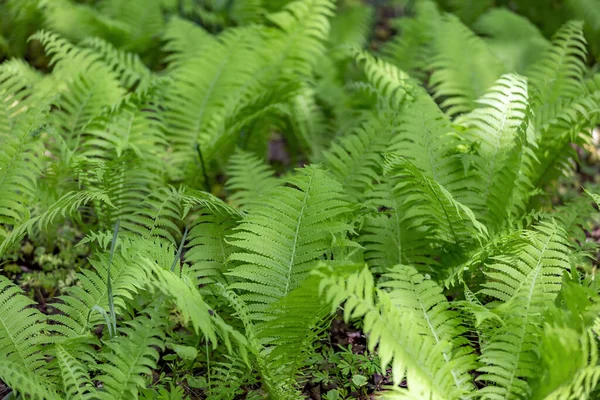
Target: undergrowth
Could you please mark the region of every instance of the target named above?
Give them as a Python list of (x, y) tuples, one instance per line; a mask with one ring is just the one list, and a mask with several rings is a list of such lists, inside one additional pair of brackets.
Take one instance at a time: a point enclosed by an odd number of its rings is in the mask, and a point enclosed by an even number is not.
[[(590, 238), (600, 196), (595, 184), (571, 185), (568, 194), (558, 196), (559, 182), (572, 182), (578, 151), (589, 150), (600, 107), (600, 75), (596, 73), (598, 1), (570, 0), (545, 9), (536, 1), (482, 2), (430, 0), (386, 2), (396, 19), (381, 21), (380, 6), (350, 0), (121, 1), (9, 0), (2, 3), (0, 86), (0, 375), (14, 399), (295, 399), (300, 398), (473, 399), (599, 399), (600, 287), (596, 278), (597, 243)], [(390, 38), (382, 41), (373, 25), (389, 27)]]

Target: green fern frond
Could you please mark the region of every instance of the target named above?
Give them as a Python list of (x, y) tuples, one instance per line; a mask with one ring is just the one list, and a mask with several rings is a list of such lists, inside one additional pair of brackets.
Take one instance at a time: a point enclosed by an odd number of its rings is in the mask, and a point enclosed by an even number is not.
[(390, 269), (389, 273), (384, 275), (385, 279), (380, 285), (382, 289), (387, 289), (392, 303), (403, 311), (413, 313), (417, 318), (412, 321), (416, 323), (411, 329), (420, 330), (421, 334), (431, 336), (437, 344), (446, 343), (449, 348), (443, 354), (444, 360), (448, 363), (455, 386), (464, 394), (474, 391), (474, 386), (471, 380), (470, 371), (477, 367), (476, 357), (473, 351), (464, 335), (467, 330), (459, 314), (451, 309), (451, 305), (443, 294), (441, 288), (436, 283), (420, 274), (414, 267), (400, 265)]
[(534, 24), (525, 17), (503, 8), (493, 8), (484, 14), (474, 23), (473, 28), (478, 34), (483, 35), (485, 41), (494, 55), (504, 63), (507, 71), (523, 74), (539, 59), (551, 45)]
[(433, 88), (436, 100), (440, 99), (442, 108), (450, 115), (454, 115), (470, 111), (477, 107), (475, 100), (479, 98), (489, 89), (505, 70), (504, 66), (490, 51), (485, 42), (466, 27), (456, 17), (447, 15), (442, 18), (436, 31), (436, 35), (433, 41), (433, 57), (428, 69), (432, 71), (428, 84)]
[(190, 264), (190, 268), (193, 270), (200, 282), (204, 284), (214, 282), (227, 283), (227, 278), (224, 274), (229, 270), (228, 259), (235, 249), (235, 248), (228, 243), (226, 237), (233, 233), (233, 228), (235, 225), (235, 219), (215, 213), (203, 212), (196, 218), (188, 236), (189, 240), (187, 245), (188, 249), (185, 254), (185, 261)]
[(329, 33), (330, 26), (329, 19), (333, 14), (334, 5), (331, 0), (297, 0), (288, 3), (281, 11), (267, 15), (267, 19), (281, 30), (280, 35), (275, 35), (268, 46), (272, 46), (269, 51), (277, 49), (273, 66), (279, 69), (278, 73), (283, 73), (306, 77), (310, 76), (317, 61), (326, 51), (325, 42)]
[(125, 216), (122, 224), (123, 228), (139, 235), (144, 238), (159, 237), (164, 239), (173, 244), (177, 243), (176, 237), (181, 230), (177, 224), (182, 218), (182, 210), (180, 198), (180, 192), (171, 186), (170, 188), (162, 188), (153, 192), (146, 198), (142, 204), (137, 207), (138, 211), (132, 214)]
[(325, 165), (342, 185), (352, 199), (363, 200), (366, 190), (378, 181), (382, 171), (383, 155), (388, 149), (394, 131), (388, 122), (382, 122), (383, 118), (372, 118), (365, 122), (359, 127), (337, 140), (332, 142), (330, 148), (322, 155)]
[(145, 316), (141, 316), (127, 322), (127, 326), (120, 329), (120, 335), (105, 343), (105, 350), (99, 356), (107, 362), (98, 365), (101, 374), (97, 378), (103, 385), (104, 390), (98, 392), (99, 398), (109, 400), (137, 398), (139, 389), (146, 386), (145, 376), (150, 375), (152, 370), (156, 367), (159, 357), (159, 350), (164, 349), (164, 333), (161, 329), (163, 322)]
[(540, 348), (541, 362), (542, 367), (545, 372), (536, 383), (537, 390), (534, 395), (533, 399), (559, 400), (592, 398), (592, 393), (600, 381), (600, 367), (598, 363), (598, 352), (597, 339), (589, 329), (581, 333), (570, 327), (555, 326), (548, 324), (544, 326)]
[[(46, 323), (46, 316), (33, 307), (35, 303), (23, 294), (22, 290), (5, 277), (0, 275), (0, 357), (2, 361), (13, 366), (23, 372), (44, 371), (46, 363), (45, 358), (45, 347), (53, 341), (43, 330), (48, 327)], [(10, 368), (4, 370), (0, 368), (0, 379), (9, 372)], [(13, 379), (20, 379), (17, 374)]]
[(125, 34), (119, 37), (120, 47), (127, 51), (142, 52), (146, 50), (153, 45), (156, 38), (164, 29), (165, 22), (161, 8), (161, 0), (135, 0), (124, 2), (117, 0), (105, 0), (101, 2), (99, 9), (105, 16), (126, 26)]
[(317, 166), (308, 166), (298, 170), (296, 175), (287, 180), (287, 185), (276, 187), (242, 219), (234, 234), (230, 236), (232, 244), (241, 250), (230, 255), (229, 261), (241, 263), (228, 274), (241, 280), (230, 287), (242, 291), (251, 311), (258, 318), (267, 305), (283, 297), (300, 285), (312, 267), (313, 261), (321, 258), (334, 247), (345, 245), (344, 235), (349, 228), (340, 218), (348, 211), (347, 203), (342, 199), (342, 187), (324, 171)]
[[(366, 268), (362, 272), (354, 274), (344, 280), (329, 278), (322, 273), (319, 288), (322, 295), (334, 310), (344, 302), (344, 317), (345, 321), (358, 318), (363, 318), (363, 330), (368, 336), (368, 347), (372, 352), (377, 346), (383, 370), (391, 363), (394, 384), (399, 385), (406, 377), (407, 394), (431, 399), (459, 398), (463, 390), (457, 387), (451, 371), (455, 368), (460, 371), (460, 352), (452, 363), (452, 368), (447, 368), (448, 364), (444, 357), (444, 352), (447, 348), (447, 344), (437, 343), (432, 335), (424, 335), (412, 329), (418, 322), (423, 320), (423, 316), (416, 316), (414, 312), (404, 312), (396, 306), (385, 292), (375, 290), (373, 278)], [(462, 386), (466, 382), (458, 380)]]
[(505, 319), (505, 325), (497, 330), (483, 346), (480, 361), (485, 365), (478, 370), (483, 373), (476, 379), (490, 383), (479, 391), (484, 396), (494, 399), (529, 397), (532, 393), (527, 379), (536, 376), (536, 369), (539, 362), (539, 328), (541, 315), (553, 302), (560, 290), (563, 272), (570, 267), (568, 256), (568, 246), (562, 229), (552, 221), (538, 224), (530, 237), (532, 243), (524, 248), (517, 258), (509, 257), (496, 257), (486, 272), (487, 281), (480, 293), (502, 301), (495, 308)]
[(527, 74), (531, 85), (536, 90), (535, 101), (536, 126), (543, 126), (545, 122), (556, 112), (554, 111), (564, 100), (576, 98), (581, 92), (585, 67), (584, 62), (587, 53), (585, 39), (583, 35), (583, 26), (581, 22), (572, 21), (567, 23), (553, 36), (552, 45)]
[(274, 187), (278, 184), (278, 180), (274, 176), (273, 170), (257, 157), (253, 154), (238, 149), (234, 155), (229, 160), (228, 171), (229, 177), (226, 184), (226, 188), (231, 194), (228, 198), (231, 203), (243, 210), (252, 208), (250, 207), (263, 197)]
[[(65, 295), (58, 297), (59, 302), (52, 305), (62, 312), (51, 317), (56, 323), (51, 329), (67, 339), (87, 334), (89, 329), (103, 321), (100, 315), (94, 311), (95, 307), (108, 309), (108, 288), (107, 281), (109, 262), (109, 254), (99, 253), (90, 260), (91, 269), (83, 270), (77, 275), (80, 285), (70, 287), (65, 291)], [(131, 299), (133, 295), (142, 289), (145, 283), (146, 277), (145, 271), (139, 262), (140, 255), (154, 248), (160, 248), (159, 244), (151, 241), (138, 239), (137, 241), (123, 242), (121, 247), (115, 252), (110, 267), (111, 273), (113, 298), (116, 310), (121, 310), (125, 308), (125, 299)], [(119, 242), (126, 239), (120, 237)]]
[[(201, 151), (206, 154), (205, 163), (211, 162), (210, 158), (216, 149), (207, 148), (209, 143), (216, 142), (216, 138), (223, 133), (226, 121), (240, 108), (246, 104), (253, 89), (259, 69), (263, 66), (264, 61), (258, 50), (263, 44), (262, 37), (257, 27), (246, 27), (227, 30), (215, 40), (204, 41), (200, 51), (183, 50), (187, 55), (180, 59), (175, 59), (170, 67), (169, 74), (172, 81), (165, 89), (164, 115), (169, 132), (169, 140), (175, 147), (176, 162), (187, 169), (194, 167), (193, 175), (196, 175), (196, 154), (195, 143), (199, 144)], [(179, 42), (169, 43), (167, 49), (177, 48)], [(173, 25), (173, 29), (182, 29), (182, 25)]]
[(453, 127), (450, 120), (439, 108), (428, 94), (420, 90), (414, 95), (415, 99), (407, 105), (404, 111), (400, 116), (398, 124), (398, 132), (393, 139), (390, 151), (408, 159), (427, 176), (432, 178), (446, 188), (459, 200), (467, 195), (465, 192), (467, 188), (465, 168), (461, 161), (459, 147), (465, 145), (464, 141), (460, 139)]
[(426, 69), (433, 53), (433, 43), (436, 33), (437, 25), (441, 19), (441, 16), (435, 1), (419, 1), (414, 4), (414, 15), (403, 17), (393, 22), (399, 34), (390, 40), (384, 43), (382, 50), (383, 54), (386, 58), (420, 82), (426, 81)]
[[(46, 128), (42, 123), (42, 119), (46, 114), (42, 111), (33, 109), (25, 114), (20, 116), (13, 126), (8, 126), (5, 134), (0, 135), (0, 184), (3, 194), (0, 200), (0, 240), (4, 240), (10, 233), (10, 229), (28, 220), (30, 216), (30, 206), (37, 187), (37, 179), (42, 169), (42, 160), (44, 148), (43, 143), (40, 139), (40, 135)], [(4, 127), (0, 131), (5, 131)]]
[(97, 398), (96, 396), (95, 389), (83, 364), (82, 364), (72, 356), (72, 355), (60, 345), (56, 347), (56, 354), (61, 374), (63, 386), (63, 390), (66, 395), (66, 399), (71, 400), (84, 400)]
[(414, 88), (414, 84), (408, 74), (400, 69), (384, 60), (375, 58), (367, 52), (363, 51), (356, 51), (354, 57), (356, 62), (364, 71), (368, 82), (377, 95), (379, 108), (388, 109), (398, 112), (405, 101), (412, 99)]
[(28, 399), (35, 400), (63, 400), (64, 398), (58, 394), (55, 388), (40, 374), (33, 373), (27, 368), (15, 364), (9, 361), (0, 360), (0, 377), (8, 386), (14, 390), (13, 394), (26, 395)]
[(451, 244), (460, 246), (478, 240), (487, 238), (487, 228), (477, 220), (472, 210), (455, 199), (450, 192), (436, 181), (426, 175), (413, 164), (405, 158), (397, 155), (389, 155), (384, 168), (385, 174), (394, 179), (394, 190), (398, 196), (402, 196), (406, 199), (403, 205), (404, 209), (409, 210), (410, 217), (424, 225), (431, 227), (440, 239)]
[(195, 278), (186, 270), (182, 270), (181, 273), (175, 273), (164, 268), (149, 259), (142, 260), (142, 262), (148, 274), (154, 277), (150, 284), (154, 286), (163, 293), (173, 298), (175, 304), (182, 315), (183, 321), (186, 325), (190, 321), (196, 333), (202, 332), (207, 339), (216, 346), (217, 342), (216, 335), (211, 316), (211, 311), (209, 307), (203, 299), (196, 286)]
[(364, 254), (365, 259), (373, 272), (385, 272), (389, 267), (399, 264), (419, 265), (425, 271), (435, 267), (435, 249), (427, 240), (428, 236), (432, 235), (431, 227), (423, 226), (417, 215), (416, 217), (405, 205), (405, 201), (395, 189), (396, 182), (392, 179), (385, 178), (380, 184), (374, 185), (373, 189), (367, 192), (366, 206), (378, 211), (366, 216), (359, 240), (365, 249)]
[(527, 132), (530, 114), (526, 79), (516, 75), (503, 75), (494, 85), (478, 102), (481, 106), (459, 120), (467, 129), (465, 137), (477, 145), (476, 167), (480, 180), (477, 190), (478, 196), (471, 201), (482, 203), (471, 205), (477, 215), (489, 228), (500, 227), (514, 208), (523, 209), (527, 200), (528, 176), (522, 171), (526, 168), (524, 152), (529, 143)]
[(90, 48), (96, 51), (110, 68), (117, 73), (123, 86), (138, 93), (146, 93), (155, 83), (157, 79), (146, 65), (142, 61), (138, 55), (118, 49), (108, 42), (98, 37), (87, 38), (79, 44), (83, 47)]

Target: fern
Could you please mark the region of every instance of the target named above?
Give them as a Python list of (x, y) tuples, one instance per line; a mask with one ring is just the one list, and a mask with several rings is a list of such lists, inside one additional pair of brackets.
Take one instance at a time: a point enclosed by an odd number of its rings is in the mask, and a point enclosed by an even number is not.
[(482, 96), (494, 83), (504, 71), (502, 64), (496, 59), (482, 39), (478, 37), (453, 16), (446, 16), (440, 21), (440, 25), (436, 31), (436, 36), (433, 42), (433, 54), (428, 69), (432, 71), (429, 82), (435, 93), (435, 99), (442, 98), (441, 106), (450, 116), (470, 111), (476, 107), (475, 100)]
[(159, 355), (157, 349), (163, 349), (164, 334), (160, 328), (161, 324), (146, 317), (142, 316), (131, 321), (128, 326), (121, 329), (121, 333), (126, 336), (119, 336), (106, 343), (105, 351), (100, 355), (107, 362), (99, 365), (100, 375), (96, 378), (103, 383), (105, 391), (97, 393), (101, 399), (119, 399), (137, 397), (137, 388), (145, 386), (145, 381), (142, 376), (150, 373), (152, 368), (155, 368)]
[(537, 226), (531, 238), (533, 242), (524, 249), (517, 260), (498, 257), (494, 260), (494, 264), (488, 266), (489, 270), (486, 274), (488, 278), (481, 293), (503, 301), (496, 307), (505, 317), (505, 325), (497, 331), (483, 347), (481, 360), (485, 365), (479, 369), (483, 373), (478, 379), (492, 383), (481, 390), (482, 395), (492, 398), (505, 398), (509, 396), (525, 397), (530, 395), (530, 389), (525, 379), (533, 376), (538, 362), (538, 354), (539, 343), (536, 332), (539, 326), (539, 319), (542, 312), (552, 303), (560, 289), (562, 272), (570, 266), (567, 256), (568, 248), (561, 228), (552, 223), (544, 223)]
[(300, 175), (292, 178), (287, 182), (289, 186), (277, 187), (243, 219), (237, 228), (238, 232), (231, 235), (231, 243), (241, 250), (234, 253), (229, 257), (229, 261), (241, 263), (228, 273), (241, 280), (229, 287), (247, 292), (243, 297), (247, 301), (251, 311), (258, 318), (267, 305), (283, 297), (297, 287), (304, 280), (311, 268), (312, 261), (320, 258), (334, 246), (337, 238), (338, 246), (344, 245), (342, 236), (349, 228), (340, 218), (349, 210), (341, 197), (342, 190), (339, 184), (318, 167), (312, 166), (300, 170)]
[(36, 309), (31, 307), (34, 303), (22, 293), (20, 289), (4, 277), (0, 275), (0, 302), (2, 313), (0, 313), (0, 328), (2, 332), (0, 342), (0, 352), (3, 362), (12, 365), (19, 370), (13, 379), (19, 379), (19, 373), (27, 374), (37, 370), (43, 370), (46, 363), (44, 347), (51, 343), (52, 339), (42, 331), (47, 328), (46, 317)]
[[(467, 128), (465, 136), (476, 144), (479, 158), (477, 169), (481, 175), (481, 186), (478, 187), (479, 199), (483, 204), (473, 206), (478, 216), (488, 227), (501, 226), (513, 206), (519, 206), (526, 202), (528, 190), (525, 171), (521, 172), (526, 162), (524, 154), (528, 145), (527, 133), (529, 120), (527, 85), (523, 78), (512, 75), (507, 75), (500, 78), (496, 83), (480, 101), (481, 107), (466, 115), (461, 121)], [(523, 184), (518, 183), (525, 178)]]

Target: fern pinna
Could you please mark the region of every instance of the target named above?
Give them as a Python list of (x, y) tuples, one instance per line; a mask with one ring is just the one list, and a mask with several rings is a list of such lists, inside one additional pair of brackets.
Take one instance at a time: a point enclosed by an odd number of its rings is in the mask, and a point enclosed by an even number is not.
[[(562, 18), (549, 14), (539, 1), (480, 2), (418, 0), (391, 2), (386, 8), (352, 0), (235, 0), (231, 1), (145, 0), (84, 2), (72, 0), (8, 0), (0, 4), (0, 54), (7, 57), (0, 70), (0, 395), (36, 399), (234, 399), (367, 398), (372, 395), (390, 399), (600, 399), (598, 344), (600, 308), (595, 231), (600, 194), (595, 184), (573, 179), (594, 167), (594, 135), (600, 103), (600, 77), (597, 73), (598, 32), (593, 1), (555, 1)], [(357, 366), (346, 360), (331, 367), (340, 380), (316, 369), (317, 359), (341, 352), (333, 345), (341, 328), (359, 330), (366, 340), (344, 354), (368, 360)], [(396, 27), (385, 39), (384, 26)], [(394, 21), (379, 20), (393, 11)]]

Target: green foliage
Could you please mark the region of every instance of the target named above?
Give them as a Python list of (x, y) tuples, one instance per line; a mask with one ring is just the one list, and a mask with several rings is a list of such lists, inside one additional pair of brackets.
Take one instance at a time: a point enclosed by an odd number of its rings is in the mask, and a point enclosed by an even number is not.
[[(36, 399), (300, 399), (319, 392), (322, 398), (457, 399), (557, 399), (598, 397), (600, 310), (595, 226), (600, 195), (593, 184), (581, 190), (572, 180), (577, 151), (589, 150), (600, 107), (600, 79), (593, 59), (599, 55), (595, 1), (569, 0), (542, 7), (542, 1), (510, 1), (510, 12), (503, 1), (401, 1), (370, 5), (353, 0), (116, 1), (8, 0), (0, 4), (0, 53), (12, 57), (0, 66), (0, 378), (17, 397)], [(334, 346), (339, 313), (364, 342)], [(390, 21), (396, 35), (381, 45), (381, 58), (372, 51)], [(556, 190), (558, 178), (576, 188), (566, 196)], [(395, 21), (379, 20), (390, 12), (398, 13)]]

